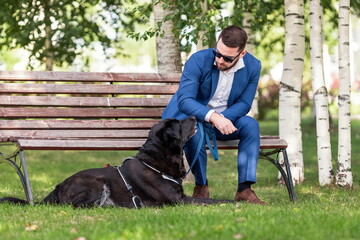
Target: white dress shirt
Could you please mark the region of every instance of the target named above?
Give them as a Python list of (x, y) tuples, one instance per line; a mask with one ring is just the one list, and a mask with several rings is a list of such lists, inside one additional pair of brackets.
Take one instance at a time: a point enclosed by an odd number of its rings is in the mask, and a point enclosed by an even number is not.
[[(205, 119), (205, 121), (209, 122), (210, 117), (213, 112), (215, 112), (220, 113), (226, 109), (227, 109), (227, 104), (232, 86), (233, 81), (235, 72), (244, 67), (244, 62), (242, 58), (240, 58), (237, 62), (232, 68), (227, 71), (220, 71), (219, 78), (216, 90), (212, 98), (209, 102), (207, 106), (212, 109), (206, 114)], [(214, 64), (216, 64), (215, 61)]]

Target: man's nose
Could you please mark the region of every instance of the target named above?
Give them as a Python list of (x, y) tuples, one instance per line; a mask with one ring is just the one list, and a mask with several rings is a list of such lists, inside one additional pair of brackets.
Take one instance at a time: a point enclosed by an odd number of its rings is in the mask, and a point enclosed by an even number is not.
[(221, 63), (225, 63), (225, 61), (223, 57), (219, 57), (221, 58), (218, 58), (218, 62)]

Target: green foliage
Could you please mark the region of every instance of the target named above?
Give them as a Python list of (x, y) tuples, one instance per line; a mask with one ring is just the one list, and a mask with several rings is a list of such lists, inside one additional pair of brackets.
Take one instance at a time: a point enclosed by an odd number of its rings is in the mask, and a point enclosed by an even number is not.
[[(332, 240), (345, 239), (357, 239), (360, 234), (360, 197), (359, 178), (354, 177), (354, 186), (350, 191), (334, 186), (318, 187), (315, 123), (310, 119), (305, 119), (302, 124), (305, 168), (305, 183), (295, 187), (298, 200), (294, 203), (290, 202), (285, 187), (276, 183), (277, 169), (267, 161), (260, 160), (258, 166), (258, 183), (253, 187), (260, 198), (269, 202), (269, 206), (259, 206), (248, 204), (223, 204), (211, 206), (181, 206), (158, 208), (148, 208), (139, 210), (118, 208), (103, 208), (77, 209), (67, 206), (49, 206), (45, 205), (27, 206), (14, 206), (0, 203), (0, 234), (2, 239), (53, 239), (111, 239), (128, 240), (183, 239), (199, 240), (240, 239), (246, 240), (269, 239), (327, 239)], [(105, 163), (118, 164), (127, 156), (132, 156), (135, 152), (128, 152), (34, 151), (27, 151), (28, 166), (36, 201), (40, 200), (50, 192), (56, 184), (75, 172), (85, 168), (102, 167)], [(236, 151), (226, 150), (220, 152), (220, 161), (209, 160), (208, 176), (212, 197), (233, 199), (236, 189)], [(23, 197), (21, 185), (14, 171), (7, 165), (0, 164), (0, 197), (10, 195)], [(260, 121), (261, 134), (278, 135), (278, 119), (271, 120)], [(353, 120), (352, 142), (353, 146), (360, 146), (360, 120)], [(360, 159), (360, 148), (352, 147), (352, 159)], [(352, 161), (352, 168), (354, 173), (360, 172), (360, 161)], [(184, 187), (187, 194), (192, 194), (193, 183), (186, 183)], [(333, 146), (337, 145), (337, 132), (332, 130), (331, 137)], [(336, 150), (333, 150), (333, 159), (336, 159)]]
[(353, 13), (359, 17), (360, 17), (360, 0), (351, 0), (350, 2), (350, 6)]
[[(174, 25), (174, 35), (179, 38), (181, 45), (181, 51), (190, 52), (193, 45), (199, 42), (206, 46), (214, 47), (216, 42), (215, 37), (215, 33), (230, 24), (243, 26), (244, 13), (251, 13), (251, 33), (254, 37), (255, 54), (262, 62), (263, 67), (261, 72), (266, 73), (277, 63), (283, 60), (285, 32), (284, 27), (284, 0), (278, 0), (271, 1), (267, 0), (251, 0), (247, 1), (237, 0), (228, 1), (222, 0), (196, 0), (192, 1), (172, 0), (156, 0), (153, 4), (161, 4), (164, 9), (171, 10), (170, 14), (164, 17), (164, 21), (172, 21)], [(330, 49), (331, 53), (337, 43), (337, 26), (338, 10), (337, 12), (338, 1), (334, 0), (322, 0), (321, 3), (324, 9), (324, 38)], [(162, 36), (161, 22), (156, 27), (150, 28), (142, 33), (136, 32), (127, 32), (130, 36), (137, 39), (147, 39), (156, 36)], [(360, 0), (351, 1), (352, 11), (359, 14)], [(305, 10), (305, 23), (306, 29), (309, 28), (308, 14), (308, 0), (304, 0)], [(305, 37), (307, 43), (306, 48), (306, 58), (309, 59), (309, 32), (307, 29)], [(304, 80), (309, 81), (308, 73), (305, 71)], [(204, 11), (203, 4), (207, 4)], [(147, 12), (146, 16), (150, 16)]]
[[(181, 51), (190, 52), (193, 44), (200, 42), (204, 45), (215, 46), (215, 33), (228, 25), (233, 24), (242, 25), (244, 12), (250, 12), (254, 18), (251, 22), (251, 26), (253, 34), (257, 35), (255, 45), (259, 45), (275, 23), (282, 19), (278, 17), (282, 13), (281, 8), (283, 10), (282, 1), (278, 0), (274, 1), (264, 1), (260, 0), (246, 1), (234, 0), (236, 1), (214, 0), (210, 0), (206, 1), (202, 0), (187, 1), (175, 0), (157, 0), (153, 4), (161, 4), (163, 9), (170, 10), (169, 14), (165, 16), (163, 22), (168, 21), (172, 21), (174, 25), (173, 34), (178, 37), (181, 44)], [(163, 32), (161, 28), (162, 24), (161, 22), (156, 26), (142, 33), (128, 31), (129, 36), (136, 39), (147, 39), (156, 36), (162, 36)], [(281, 36), (275, 36), (278, 38), (274, 42), (279, 40)], [(264, 44), (268, 48), (272, 48), (272, 46)], [(271, 17), (270, 14), (275, 14), (276, 17)], [(133, 11), (139, 11), (136, 7)]]
[(121, 32), (124, 28), (129, 29), (134, 29), (134, 24), (143, 21), (135, 17), (132, 12), (126, 12), (124, 6), (126, 3), (131, 4), (134, 0), (45, 0), (27, 1), (29, 0), (3, 0), (0, 12), (0, 43), (6, 45), (10, 48), (15, 48), (20, 47), (30, 51), (30, 67), (34, 67), (36, 60), (43, 62), (45, 58), (52, 58), (56, 65), (60, 66), (66, 63), (71, 64), (74, 60), (76, 56), (80, 55), (88, 48), (94, 48), (94, 42), (98, 42), (106, 55), (108, 48), (113, 47), (120, 51), (121, 50), (120, 41), (123, 38)]

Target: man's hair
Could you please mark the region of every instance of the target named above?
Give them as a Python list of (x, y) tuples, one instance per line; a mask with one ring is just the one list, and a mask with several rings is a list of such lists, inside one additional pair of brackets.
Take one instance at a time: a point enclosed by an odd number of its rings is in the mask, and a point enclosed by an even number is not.
[(229, 26), (225, 28), (224, 28), (220, 34), (218, 38), (218, 40), (222, 39), (222, 41), (227, 47), (234, 48), (238, 47), (240, 51), (243, 51), (245, 48), (246, 43), (248, 38), (247, 35), (247, 33), (241, 27), (235, 26)]

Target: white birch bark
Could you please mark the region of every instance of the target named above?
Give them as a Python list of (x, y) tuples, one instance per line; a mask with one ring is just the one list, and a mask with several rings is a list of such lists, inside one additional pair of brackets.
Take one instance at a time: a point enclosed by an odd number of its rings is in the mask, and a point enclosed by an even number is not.
[[(173, 24), (171, 20), (162, 23), (161, 29), (164, 33), (164, 37), (158, 36), (156, 38), (157, 62), (158, 68), (158, 72), (162, 73), (181, 72), (181, 61), (179, 44), (178, 40), (174, 37), (173, 30)], [(157, 26), (158, 22), (162, 22), (164, 17), (170, 13), (172, 9), (163, 9), (161, 1), (157, 1), (153, 4), (153, 8), (154, 16), (155, 26)]]
[(324, 79), (323, 68), (323, 53), (322, 49), (323, 45), (322, 34), (322, 8), (320, 4), (320, 0), (310, 0), (309, 9), (310, 7), (310, 53), (311, 69), (312, 87), (314, 95), (313, 98), (315, 104), (316, 122), (317, 146), (318, 167), (319, 179), (319, 183), (321, 186), (331, 184), (334, 178), (333, 174), (331, 150), (330, 135), (329, 117), (328, 100), (328, 94)]
[(285, 32), (284, 67), (282, 77), (280, 84), (279, 109), (279, 131), (280, 137), (286, 140), (288, 144), (287, 152), (290, 164), (294, 184), (300, 184), (304, 179), (304, 169), (302, 149), (301, 116), (300, 102), (301, 98), (301, 89), (302, 75), (304, 68), (305, 43), (304, 32), (304, 9), (303, 0), (285, 0)]
[(339, 5), (339, 20), (338, 24), (339, 34), (339, 39), (338, 43), (339, 49), (339, 85), (338, 108), (338, 159), (338, 164), (336, 176), (336, 184), (345, 187), (351, 187), (353, 183), (353, 180), (351, 168), (351, 129), (350, 106), (350, 93), (351, 89), (350, 84), (350, 73), (349, 32), (350, 2), (350, 0), (340, 0)]

